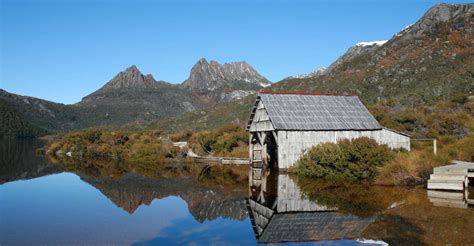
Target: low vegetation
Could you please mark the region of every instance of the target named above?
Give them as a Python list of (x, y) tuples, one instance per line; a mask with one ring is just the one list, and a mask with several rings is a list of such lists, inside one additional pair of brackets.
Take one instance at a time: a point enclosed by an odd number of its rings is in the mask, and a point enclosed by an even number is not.
[(437, 155), (433, 155), (432, 142), (412, 142), (412, 151), (404, 153), (398, 153), (394, 159), (383, 166), (379, 168), (379, 174), (374, 183), (381, 185), (413, 185), (425, 183), (432, 171), (434, 167), (450, 164), (451, 160), (458, 160), (471, 161), (474, 154), (474, 133), (471, 133), (460, 139), (453, 136), (443, 136), (438, 139), (438, 151)]
[(123, 131), (110, 131), (98, 129), (91, 129), (78, 132), (69, 133), (64, 135), (59, 139), (49, 143), (46, 148), (46, 154), (51, 155), (68, 155), (74, 158), (79, 159), (110, 161), (117, 161), (121, 162), (146, 164), (163, 163), (168, 159), (181, 158), (184, 154), (181, 149), (162, 139), (160, 131), (127, 132)]
[(214, 131), (203, 131), (193, 134), (189, 139), (189, 146), (195, 153), (202, 156), (204, 155), (248, 158), (248, 142), (249, 137), (244, 128), (236, 124), (228, 124)]
[(474, 126), (473, 120), (474, 110), (474, 99), (470, 99), (467, 95), (460, 94), (450, 100), (440, 101), (430, 104), (426, 104), (422, 102), (414, 102), (410, 105), (404, 105), (398, 100), (383, 100), (368, 107), (370, 111), (380, 123), (381, 125), (401, 131), (409, 133), (415, 138), (438, 138), (446, 136), (461, 138), (467, 135)]
[(0, 99), (0, 139), (13, 138), (19, 139), (32, 138), (38, 137), (47, 134), (47, 131), (39, 127), (37, 127), (29, 123), (20, 112), (19, 112), (8, 103), (5, 101)]
[[(348, 141), (343, 141), (338, 144), (324, 144), (316, 146), (305, 154), (299, 161), (298, 166), (295, 170), (300, 176), (333, 180), (341, 179), (354, 180), (369, 179), (380, 185), (412, 185), (425, 183), (434, 167), (448, 164), (453, 160), (473, 161), (474, 155), (474, 106), (474, 98), (460, 94), (446, 101), (439, 101), (433, 104), (415, 103), (410, 106), (404, 105), (396, 100), (383, 100), (369, 107), (370, 111), (383, 126), (412, 134), (412, 150), (408, 152), (387, 152), (385, 148), (373, 144), (360, 145), (359, 140), (353, 141), (348, 145), (359, 146), (355, 149), (362, 153), (374, 151), (384, 156), (360, 154), (358, 155), (373, 159), (362, 163), (353, 157), (354, 153), (347, 154)], [(437, 155), (433, 155), (432, 141), (422, 142), (415, 141), (420, 138), (430, 138), (437, 139)]]
[[(299, 176), (315, 179), (338, 180), (369, 180), (381, 185), (408, 185), (424, 183), (434, 167), (447, 164), (453, 159), (471, 161), (474, 155), (474, 98), (461, 95), (446, 101), (439, 101), (433, 104), (415, 103), (411, 105), (404, 105), (395, 100), (382, 100), (368, 107), (371, 112), (383, 126), (410, 133), (413, 139), (422, 138), (436, 138), (438, 142), (438, 154), (433, 156), (432, 143), (412, 141), (412, 151), (408, 152), (388, 150), (387, 146), (379, 145), (372, 140), (366, 138), (342, 141), (337, 144), (326, 143), (315, 147), (302, 156), (294, 170)], [(112, 161), (131, 164), (136, 169), (146, 170), (169, 160), (185, 157), (189, 148), (198, 155), (203, 156), (236, 157), (248, 158), (248, 134), (240, 123), (236, 124), (231, 123), (212, 130), (195, 132), (188, 130), (168, 134), (155, 130), (97, 128), (66, 134), (56, 140), (49, 143), (46, 149), (49, 155), (70, 153), (75, 159), (99, 160), (105, 163)], [(173, 146), (172, 142), (188, 142), (188, 147), (183, 149)], [(128, 166), (121, 164), (122, 168), (128, 170)]]
[(377, 144), (375, 140), (364, 137), (351, 140), (343, 140), (337, 143), (326, 143), (318, 145), (312, 148), (301, 157), (296, 164), (296, 173), (301, 176), (328, 180), (332, 181), (347, 180), (355, 180), (374, 179), (377, 174), (377, 168), (394, 158), (395, 154), (388, 146)]

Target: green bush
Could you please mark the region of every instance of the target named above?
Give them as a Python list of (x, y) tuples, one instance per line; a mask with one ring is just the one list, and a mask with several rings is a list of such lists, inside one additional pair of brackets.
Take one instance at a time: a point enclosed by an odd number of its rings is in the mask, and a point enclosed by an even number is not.
[(199, 155), (229, 156), (236, 157), (248, 157), (248, 141), (249, 137), (245, 129), (237, 125), (233, 124), (228, 124), (219, 129), (212, 131), (206, 131), (198, 132), (192, 135), (189, 139), (189, 144), (193, 151)]
[(302, 176), (336, 181), (349, 179), (350, 180), (372, 179), (376, 176), (378, 167), (394, 158), (394, 152), (389, 149), (386, 145), (378, 145), (375, 140), (364, 137), (351, 140), (341, 140), (338, 144), (330, 143), (326, 143), (318, 145), (312, 148), (299, 159), (296, 164), (296, 170), (297, 174)]

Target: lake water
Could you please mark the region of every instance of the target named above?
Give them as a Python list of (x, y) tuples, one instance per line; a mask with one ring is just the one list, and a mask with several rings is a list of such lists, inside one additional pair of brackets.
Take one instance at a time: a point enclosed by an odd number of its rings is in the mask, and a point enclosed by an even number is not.
[(253, 245), (261, 243), (311, 244), (334, 245), (474, 245), (474, 210), (468, 203), (474, 199), (471, 194), (428, 192), (421, 186), (413, 189), (351, 185), (340, 187), (298, 179), (288, 175), (241, 168), (219, 167), (206, 168), (201, 165), (172, 165), (156, 168), (123, 171), (119, 166), (87, 163), (63, 163), (53, 164), (35, 155), (35, 150), (43, 144), (37, 141), (0, 142), (0, 245)]

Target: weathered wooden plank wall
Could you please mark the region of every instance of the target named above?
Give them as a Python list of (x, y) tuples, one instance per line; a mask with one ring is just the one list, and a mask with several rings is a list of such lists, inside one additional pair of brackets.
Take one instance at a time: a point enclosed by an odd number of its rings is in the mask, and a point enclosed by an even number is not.
[(338, 208), (333, 208), (318, 204), (317, 201), (312, 201), (302, 192), (298, 186), (288, 174), (278, 174), (278, 185), (277, 208), (277, 212), (281, 213), (284, 212), (292, 212), (315, 211), (336, 211)]
[(410, 151), (410, 137), (385, 129), (380, 130), (362, 131), (278, 131), (278, 162), (279, 168), (289, 168), (295, 163), (304, 152), (312, 147), (321, 143), (331, 142), (334, 143), (342, 139), (352, 139), (362, 137), (369, 137), (381, 144), (387, 144), (391, 149), (403, 148)]
[(273, 131), (274, 129), (272, 122), (271, 122), (267, 112), (264, 107), (263, 103), (260, 101), (258, 105), (249, 130), (250, 132), (265, 131)]

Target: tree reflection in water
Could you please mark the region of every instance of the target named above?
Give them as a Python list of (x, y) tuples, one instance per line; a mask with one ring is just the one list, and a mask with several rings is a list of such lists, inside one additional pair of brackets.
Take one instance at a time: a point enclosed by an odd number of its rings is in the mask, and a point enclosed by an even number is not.
[(394, 245), (408, 245), (465, 244), (474, 242), (474, 236), (470, 232), (474, 226), (474, 209), (457, 209), (433, 206), (427, 197), (426, 190), (422, 187), (410, 189), (398, 187), (382, 187), (369, 184), (333, 184), (298, 178), (291, 175), (260, 170), (250, 170), (248, 208), (257, 241), (264, 243), (339, 240), (344, 239), (363, 240)]
[[(131, 214), (135, 213), (138, 207), (149, 205), (155, 199), (160, 199), (171, 196), (178, 196), (185, 201), (193, 219), (200, 224), (204, 222), (224, 218), (235, 220), (244, 220), (250, 216), (257, 242), (289, 242), (338, 240), (342, 239), (363, 240), (394, 245), (434, 245), (443, 244), (464, 245), (474, 243), (474, 208), (463, 209), (437, 206), (429, 200), (424, 186), (412, 189), (374, 186), (370, 184), (331, 184), (298, 178), (287, 174), (248, 169), (248, 167), (209, 166), (171, 162), (164, 165), (128, 166), (121, 163), (97, 162), (86, 160), (49, 160), (57, 164), (52, 164), (35, 154), (35, 149), (42, 145), (29, 142), (3, 142), (0, 146), (1, 155), (0, 180), (2, 184), (24, 179), (30, 179), (60, 172), (71, 172), (76, 174), (85, 182), (96, 188), (116, 205)], [(472, 186), (467, 199), (473, 199)], [(461, 193), (461, 199), (467, 200)]]

